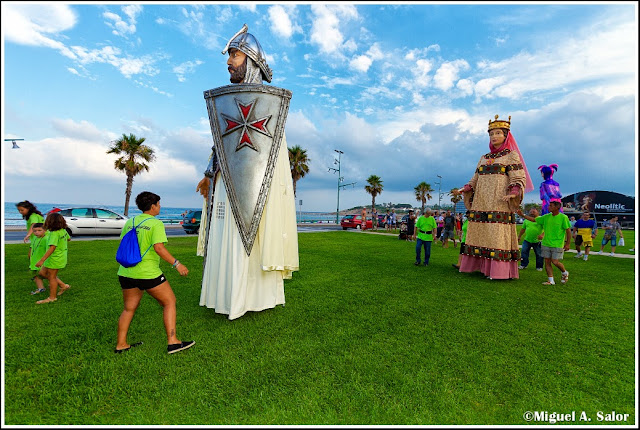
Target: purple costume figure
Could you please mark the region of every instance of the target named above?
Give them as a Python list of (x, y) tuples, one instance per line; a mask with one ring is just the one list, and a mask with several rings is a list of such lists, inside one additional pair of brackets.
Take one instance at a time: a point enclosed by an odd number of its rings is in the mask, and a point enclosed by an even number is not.
[[(552, 179), (553, 175), (558, 169), (558, 165), (554, 164), (548, 165), (550, 166), (542, 165), (538, 167), (544, 179), (540, 186), (540, 198), (542, 202), (541, 216), (549, 212), (549, 202), (554, 201), (561, 202), (562, 194), (558, 183)], [(560, 210), (562, 213), (562, 208)]]

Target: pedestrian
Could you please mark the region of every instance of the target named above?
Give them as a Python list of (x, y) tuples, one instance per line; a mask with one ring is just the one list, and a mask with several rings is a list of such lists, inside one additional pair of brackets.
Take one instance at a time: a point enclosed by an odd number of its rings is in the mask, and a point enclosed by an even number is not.
[(395, 212), (395, 209), (392, 209), (391, 214), (390, 223), (392, 228), (393, 228), (395, 234), (396, 226), (397, 216)]
[[(524, 239), (522, 242), (521, 259), (521, 263), (518, 269), (521, 270), (526, 269), (529, 263), (530, 250), (533, 249), (534, 251), (536, 263), (535, 264), (537, 272), (543, 270), (544, 261), (541, 250), (541, 241), (544, 237), (543, 226), (531, 221), (524, 219), (518, 238), (519, 242), (524, 235)], [(535, 219), (539, 214), (537, 208), (531, 208), (528, 214)]]
[(443, 247), (448, 249), (448, 240), (451, 238), (454, 242), (454, 248), (455, 246), (455, 238), (456, 230), (455, 217), (452, 215), (450, 210), (447, 210), (445, 215), (443, 218), (443, 229), (442, 233), (443, 241)]
[(444, 212), (440, 212), (436, 211), (437, 218), (435, 218), (435, 219), (437, 223), (437, 229), (436, 240), (440, 241), (442, 244), (442, 234), (444, 227)]
[(468, 217), (470, 212), (467, 209), (465, 219), (461, 226), (460, 231), (461, 236), (460, 251), (458, 256), (458, 260), (457, 264), (452, 264), (453, 267), (459, 270), (461, 262), (465, 247), (466, 234), (469, 221)]
[[(58, 212), (53, 212), (48, 214), (43, 226), (48, 231), (47, 240), (47, 249), (44, 255), (34, 265), (40, 270), (39, 275), (49, 281), (49, 297), (36, 302), (36, 304), (44, 304), (53, 302), (57, 300), (57, 296), (61, 295), (71, 287), (59, 281), (58, 272), (67, 266), (68, 256), (68, 243), (71, 239), (66, 229), (67, 225), (63, 216)], [(59, 282), (61, 288), (58, 290)]]
[(391, 211), (387, 210), (385, 215), (384, 222), (386, 230), (390, 232), (391, 230), (390, 225), (391, 227), (391, 217), (390, 212)]
[(127, 220), (122, 230), (121, 239), (128, 231), (132, 230), (134, 221), (138, 226), (141, 222), (146, 221), (144, 225), (136, 229), (140, 248), (146, 250), (140, 262), (134, 266), (126, 268), (122, 264), (117, 272), (122, 291), (124, 307), (118, 321), (115, 353), (121, 353), (142, 344), (141, 342), (131, 344), (127, 343), (127, 335), (131, 322), (143, 296), (145, 291), (155, 299), (163, 308), (163, 320), (167, 337), (167, 352), (171, 354), (188, 348), (194, 345), (196, 341), (180, 341), (176, 333), (176, 300), (173, 290), (159, 266), (161, 258), (168, 263), (182, 276), (187, 276), (189, 271), (180, 261), (174, 258), (166, 248), (164, 244), (167, 240), (164, 224), (155, 217), (159, 214), (161, 209), (160, 196), (151, 192), (143, 191), (136, 198), (136, 205), (143, 213)]
[(569, 250), (571, 238), (571, 229), (568, 217), (564, 214), (560, 213), (561, 203), (557, 201), (551, 201), (549, 204), (550, 213), (535, 218), (530, 216), (525, 216), (520, 208), (517, 212), (521, 217), (543, 226), (544, 232), (544, 237), (542, 241), (542, 255), (544, 259), (546, 272), (549, 280), (542, 285), (555, 285), (552, 265), (556, 266), (561, 272), (561, 283), (566, 284), (569, 278), (569, 273), (561, 262), (564, 252)]
[(26, 223), (27, 232), (23, 240), (25, 242), (29, 241), (34, 239), (32, 228), (33, 223), (44, 223), (44, 218), (41, 212), (37, 208), (37, 207), (27, 200), (15, 204), (18, 211), (23, 217), (25, 219)]
[(575, 216), (571, 216), (570, 219), (570, 224), (572, 228), (573, 228), (576, 222), (576, 220)]
[(605, 231), (602, 241), (600, 251), (596, 254), (601, 255), (603, 254), (604, 247), (609, 241), (611, 244), (611, 251), (609, 255), (614, 256), (615, 250), (617, 245), (617, 241), (618, 233), (621, 240), (623, 236), (620, 223), (618, 223), (618, 216), (614, 216), (608, 221), (603, 224)]
[[(598, 230), (595, 220), (590, 219), (590, 212), (586, 209), (582, 214), (581, 218), (575, 222), (572, 229), (576, 251), (578, 252), (575, 258), (579, 258), (583, 257), (584, 261), (588, 260), (590, 250), (593, 245), (593, 239), (597, 236)], [(584, 256), (581, 250), (581, 246), (584, 246)]]
[(510, 130), (510, 120), (499, 120), (497, 114), (494, 121), (489, 121), (488, 130), (490, 142), (489, 146), (490, 152), (481, 156), (471, 180), (461, 188), (454, 191), (454, 195), (463, 194), (465, 206), (470, 210), (469, 223), (466, 237), (465, 250), (460, 267), (461, 272), (481, 271), (488, 279), (514, 279), (519, 277), (518, 267), (520, 260), (520, 251), (514, 211), (519, 208), (525, 193), (531, 191), (534, 187), (524, 161), (514, 137)]
[(415, 238), (414, 234), (415, 232), (415, 226), (416, 218), (415, 214), (413, 210), (409, 210), (409, 212), (407, 222), (406, 241), (413, 241)]
[(416, 260), (414, 265), (419, 266), (421, 263), (421, 251), (424, 247), (425, 255), (423, 265), (428, 266), (431, 253), (431, 246), (435, 232), (437, 228), (436, 222), (432, 214), (431, 210), (427, 209), (418, 219), (414, 228), (414, 233), (417, 237), (416, 244)]

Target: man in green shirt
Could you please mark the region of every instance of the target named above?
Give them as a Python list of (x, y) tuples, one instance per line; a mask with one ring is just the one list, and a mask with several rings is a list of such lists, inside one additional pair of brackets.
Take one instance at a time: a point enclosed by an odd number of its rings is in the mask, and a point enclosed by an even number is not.
[[(541, 244), (540, 242), (543, 237), (543, 226), (525, 219), (518, 237), (519, 242), (524, 235), (524, 241), (522, 242), (521, 259), (521, 263), (518, 269), (523, 270), (528, 266), (530, 250), (533, 249), (536, 257), (536, 270), (542, 271), (544, 262), (541, 252)], [(529, 211), (529, 215), (534, 218), (539, 216), (537, 208), (533, 208)]]
[(424, 246), (425, 254), (423, 266), (427, 266), (429, 262), (431, 250), (431, 245), (433, 240), (433, 236), (437, 227), (436, 222), (432, 215), (432, 210), (426, 209), (424, 214), (423, 212), (416, 222), (414, 234), (417, 236), (416, 245), (416, 260), (414, 265), (419, 266), (421, 263), (421, 250)]
[(559, 268), (562, 273), (561, 283), (565, 283), (568, 281), (569, 273), (560, 261), (563, 257), (564, 251), (569, 251), (571, 235), (571, 227), (569, 219), (565, 214), (559, 212), (561, 207), (561, 203), (552, 201), (549, 205), (550, 212), (544, 215), (535, 218), (524, 215), (521, 209), (516, 212), (522, 217), (543, 226), (545, 234), (542, 243), (542, 255), (544, 259), (546, 272), (549, 280), (542, 285), (555, 285), (553, 274), (552, 264)]

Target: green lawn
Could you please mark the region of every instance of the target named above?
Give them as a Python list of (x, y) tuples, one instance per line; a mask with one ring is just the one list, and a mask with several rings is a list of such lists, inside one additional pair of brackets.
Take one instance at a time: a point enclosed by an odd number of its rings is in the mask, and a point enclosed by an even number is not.
[(457, 261), (458, 248), (433, 247), (430, 267), (413, 267), (415, 245), (392, 236), (338, 232), (299, 234), (300, 270), (285, 285), (287, 306), (243, 316), (234, 322), (199, 305), (202, 258), (195, 256), (196, 237), (171, 238), (167, 248), (192, 270), (186, 279), (162, 263), (178, 299), (178, 337), (197, 340), (193, 349), (167, 356), (161, 309), (151, 297), (145, 296), (132, 323), (129, 341), (144, 341), (144, 345), (121, 355), (114, 354), (116, 326), (122, 303), (114, 259), (118, 241), (70, 241), (68, 268), (59, 275), (73, 287), (53, 304), (37, 306), (26, 266), (28, 245), (5, 245), (5, 399), (5, 425), (119, 425), (314, 424), (319, 425), (524, 424), (525, 411), (586, 412), (597, 425), (597, 411), (631, 414), (626, 424), (635, 424), (635, 260), (594, 255), (587, 263), (568, 254), (565, 263), (571, 274), (568, 285), (542, 286), (545, 275), (530, 268), (522, 272), (519, 280), (489, 281), (479, 274), (459, 274), (450, 266)]

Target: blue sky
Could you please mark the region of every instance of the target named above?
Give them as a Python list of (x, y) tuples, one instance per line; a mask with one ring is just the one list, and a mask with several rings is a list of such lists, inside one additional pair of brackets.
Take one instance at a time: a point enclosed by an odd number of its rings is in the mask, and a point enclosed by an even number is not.
[[(160, 194), (165, 207), (200, 207), (201, 199), (194, 190), (206, 166), (212, 143), (203, 91), (229, 84), (225, 55), (220, 54), (228, 40), (245, 22), (264, 48), (275, 78), (271, 84), (293, 91), (286, 131), (288, 146), (301, 145), (311, 158), (309, 174), (296, 185), (303, 211), (330, 211), (336, 208), (337, 175), (327, 170), (334, 165), (335, 148), (343, 151), (341, 168), (345, 183), (357, 184), (340, 192), (340, 209), (372, 203), (363, 188), (370, 174), (381, 176), (385, 188), (376, 201), (417, 204), (412, 189), (424, 180), (437, 190), (437, 175), (442, 176), (442, 193), (469, 181), (479, 157), (488, 150), (487, 122), (496, 115), (512, 117), (512, 129), (536, 187), (524, 201), (538, 201), (539, 165), (557, 163), (560, 167), (555, 176), (564, 195), (597, 188), (635, 196), (637, 157), (638, 10), (636, 2), (543, 4), (533, 3), (465, 4), (439, 3), (191, 3), (40, 3), (2, 2), (2, 135), (23, 138), (18, 151), (3, 143), (3, 201), (123, 205), (126, 176), (113, 169), (114, 156), (105, 154), (111, 140), (132, 132), (156, 150), (158, 158), (149, 171), (135, 178), (133, 196), (146, 189)], [(437, 191), (428, 205), (437, 203)]]

